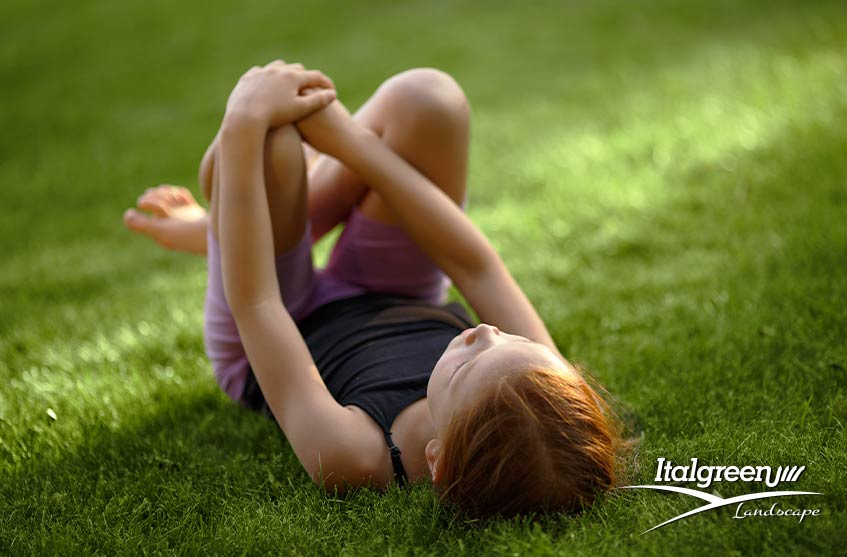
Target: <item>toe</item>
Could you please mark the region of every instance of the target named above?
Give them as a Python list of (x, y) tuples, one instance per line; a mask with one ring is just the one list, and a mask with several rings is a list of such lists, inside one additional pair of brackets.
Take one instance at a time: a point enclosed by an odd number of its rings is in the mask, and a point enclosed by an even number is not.
[(179, 187), (177, 191), (178, 196), (182, 202), (188, 204), (195, 203), (193, 196), (187, 188), (183, 187)]
[(127, 209), (124, 213), (123, 218), (125, 225), (131, 230), (144, 234), (149, 233), (151, 227), (152, 219), (149, 217), (133, 209)]
[(160, 192), (148, 195), (146, 194), (139, 199), (137, 204), (138, 208), (161, 217), (168, 216), (169, 208), (169, 203)]
[(165, 201), (171, 205), (179, 204), (180, 199), (178, 191), (174, 188), (170, 188), (163, 193), (163, 197)]

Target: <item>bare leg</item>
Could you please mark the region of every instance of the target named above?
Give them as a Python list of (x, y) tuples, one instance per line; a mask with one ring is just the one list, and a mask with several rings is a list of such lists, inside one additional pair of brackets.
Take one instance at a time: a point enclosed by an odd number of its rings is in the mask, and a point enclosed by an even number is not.
[[(441, 71), (429, 68), (408, 70), (393, 77), (383, 84), (380, 99), (363, 117), (363, 123), (373, 129), (382, 130), (382, 139), (394, 151), (427, 177), (458, 204), (464, 200), (466, 194), (470, 127), (469, 121), (470, 109), (463, 91), (452, 77)], [(369, 190), (360, 207), (367, 217), (387, 223), (398, 223), (398, 217), (382, 200), (375, 191)]]
[[(402, 72), (385, 81), (353, 117), (356, 121), (377, 133), (387, 145), (420, 171), (459, 204), (464, 199), (466, 190), (469, 143), (469, 105), (459, 85), (446, 73), (428, 68), (420, 68)], [(353, 206), (358, 204), (363, 213), (371, 219), (386, 223), (397, 223), (397, 218), (393, 211), (357, 176), (335, 159), (322, 154), (309, 171), (309, 212), (314, 238), (318, 238), (346, 218)]]
[(308, 196), (307, 189), (307, 167), (300, 134), (293, 125), (286, 125), (269, 131), (266, 138), (264, 155), (266, 192), (271, 215), (274, 239), (275, 253), (279, 255), (294, 247), (302, 238), (308, 220), (307, 207)]
[[(274, 246), (276, 253), (289, 252), (276, 260), (280, 292), (288, 310), (294, 315), (303, 308), (308, 299), (309, 286), (314, 274), (309, 250), (300, 249), (288, 252), (302, 238), (306, 224), (305, 198), (306, 192), (305, 164), (299, 132), (291, 125), (268, 131), (261, 153), (264, 175), (263, 184), (268, 202)], [(207, 285), (204, 312), (204, 340), (207, 354), (213, 366), (217, 380), (231, 397), (238, 400), (242, 395), (248, 364), (247, 356), (224, 290), (221, 254), (214, 241), (219, 238), (218, 224), (231, 208), (224, 204), (224, 190), (212, 165), (208, 167), (209, 191), (212, 197), (210, 207), (207, 232), (209, 240)], [(213, 154), (204, 158), (203, 169), (207, 168), (205, 160), (214, 161)], [(205, 172), (201, 169), (201, 182)]]
[[(405, 71), (386, 80), (354, 116), (358, 122), (376, 132), (393, 149), (428, 177), (458, 203), (465, 198), (469, 136), (469, 106), (462, 90), (450, 76), (437, 70), (423, 68)], [(298, 160), (308, 157), (308, 217), (312, 224), (312, 236), (315, 241), (345, 219), (356, 204), (371, 219), (387, 223), (397, 223), (397, 216), (362, 180), (334, 158), (319, 153), (303, 143)], [(141, 203), (145, 196), (139, 199), (139, 208), (153, 214), (149, 217), (133, 210), (125, 212), (125, 222), (130, 229), (148, 235), (168, 249), (205, 254), (206, 227), (210, 221), (185, 188), (180, 188), (187, 196), (156, 195), (154, 203)], [(216, 188), (215, 162), (217, 145), (217, 136), (209, 146), (200, 165), (199, 180), (204, 197), (211, 202)], [(267, 183), (278, 182), (287, 162), (272, 159), (278, 149), (271, 149), (273, 130), (266, 141), (266, 161), (275, 161), (265, 168)], [(291, 202), (297, 206), (293, 216), (302, 215), (303, 192), (282, 194), (282, 199), (276, 199), (278, 188), (269, 188), (269, 205), (274, 206)], [(287, 139), (277, 138), (282, 154), (294, 151), (294, 136)], [(275, 244), (278, 249), (287, 243), (282, 232), (275, 228)], [(297, 162), (291, 173), (298, 173), (301, 163)], [(296, 199), (285, 199), (289, 195), (300, 196)], [(303, 231), (298, 222), (294, 228)]]
[[(292, 124), (270, 130), (267, 134), (264, 147), (264, 168), (266, 191), (273, 230), (275, 254), (280, 255), (296, 245), (302, 237), (307, 221), (307, 184), (306, 167), (300, 134)], [(218, 240), (218, 226), (220, 210), (226, 210), (219, 205), (219, 176), (212, 161), (212, 168), (209, 175), (211, 200), (209, 215), (209, 223), (214, 237)], [(204, 173), (202, 169), (206, 162), (205, 158), (201, 168), (201, 178)], [(216, 147), (213, 141), (212, 149)]]
[[(132, 231), (149, 237), (167, 249), (202, 255), (206, 255), (207, 230), (211, 220), (205, 209), (198, 204), (187, 188), (166, 184), (147, 189), (139, 198), (136, 208), (126, 209), (123, 218), (125, 225)], [(214, 139), (204, 155), (200, 168), (199, 178), (201, 189), (207, 201), (211, 201), (212, 187), (217, 178), (214, 174), (214, 161), (216, 153), (217, 138)], [(266, 179), (273, 180), (276, 171), (273, 164), (266, 168)], [(304, 143), (303, 148), (314, 159), (319, 153)], [(272, 160), (271, 152), (266, 152), (266, 160)]]

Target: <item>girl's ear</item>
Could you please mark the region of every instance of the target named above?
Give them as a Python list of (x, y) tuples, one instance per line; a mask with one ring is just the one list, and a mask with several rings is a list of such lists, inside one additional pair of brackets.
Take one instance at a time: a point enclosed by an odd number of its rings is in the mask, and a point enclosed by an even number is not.
[(440, 439), (436, 438), (428, 442), (425, 448), (425, 455), (430, 471), (433, 483), (437, 484), (440, 480), (438, 472), (438, 460), (440, 456), (441, 448), (441, 444)]

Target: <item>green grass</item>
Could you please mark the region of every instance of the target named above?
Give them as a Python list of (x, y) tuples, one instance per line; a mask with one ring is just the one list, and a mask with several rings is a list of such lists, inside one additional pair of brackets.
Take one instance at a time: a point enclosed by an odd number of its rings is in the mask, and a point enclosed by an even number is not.
[[(842, 2), (737, 1), (393, 2), (228, 3), (13, 2), (0, 7), (0, 358), (0, 554), (264, 553), (273, 554), (843, 554), (847, 511), (847, 343), (847, 6)], [(363, 490), (337, 501), (312, 486), (274, 425), (231, 404), (215, 385), (201, 345), (204, 261), (161, 251), (123, 230), (119, 215), (145, 187), (163, 182), (195, 185), (198, 160), (218, 125), (227, 93), (246, 67), (280, 57), (318, 67), (333, 77), (347, 106), (356, 108), (384, 78), (408, 67), (430, 65), (450, 71), (464, 87), (473, 107), (470, 214), (490, 237), (545, 319), (564, 353), (592, 369), (644, 437), (632, 483), (652, 483), (656, 457), (721, 464), (807, 465), (796, 489), (823, 492), (823, 497), (783, 499), (783, 506), (819, 506), (823, 514), (800, 523), (784, 518), (733, 520), (730, 507), (700, 514), (642, 536), (640, 532), (698, 505), (688, 497), (640, 491), (610, 497), (582, 516), (469, 524), (451, 517), (426, 485), (379, 495)], [(722, 497), (758, 489), (742, 484), (715, 484)]]

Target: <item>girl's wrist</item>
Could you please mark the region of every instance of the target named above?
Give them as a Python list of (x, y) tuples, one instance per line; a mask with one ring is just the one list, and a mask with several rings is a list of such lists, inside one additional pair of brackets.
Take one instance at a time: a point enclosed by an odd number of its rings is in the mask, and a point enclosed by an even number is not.
[(249, 133), (259, 129), (266, 133), (267, 129), (267, 118), (258, 111), (245, 107), (238, 107), (236, 108), (228, 109), (225, 114), (221, 126), (221, 135), (227, 135)]

